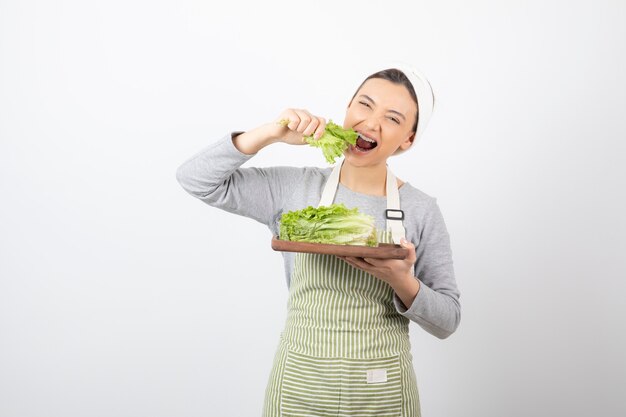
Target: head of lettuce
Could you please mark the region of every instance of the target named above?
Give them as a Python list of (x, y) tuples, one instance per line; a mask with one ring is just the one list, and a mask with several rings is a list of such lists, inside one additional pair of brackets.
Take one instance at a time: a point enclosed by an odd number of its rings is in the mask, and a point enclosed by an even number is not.
[(349, 209), (344, 204), (333, 204), (329, 206), (314, 207), (310, 206), (300, 210), (283, 213), (280, 222), (280, 230), (279, 239), (289, 241), (344, 245), (377, 246), (377, 234), (373, 217), (365, 214), (359, 213), (357, 208)]

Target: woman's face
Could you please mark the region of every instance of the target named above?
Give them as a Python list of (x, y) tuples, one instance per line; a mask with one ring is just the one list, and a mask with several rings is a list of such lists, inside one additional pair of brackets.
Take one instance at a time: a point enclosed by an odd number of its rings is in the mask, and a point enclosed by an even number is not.
[(399, 149), (405, 150), (411, 145), (414, 135), (412, 129), (416, 119), (417, 106), (407, 89), (402, 85), (384, 79), (374, 78), (366, 81), (348, 106), (343, 128), (353, 128), (359, 135), (356, 146), (350, 146), (345, 152), (346, 161), (356, 166), (371, 166), (386, 162), (387, 158)]

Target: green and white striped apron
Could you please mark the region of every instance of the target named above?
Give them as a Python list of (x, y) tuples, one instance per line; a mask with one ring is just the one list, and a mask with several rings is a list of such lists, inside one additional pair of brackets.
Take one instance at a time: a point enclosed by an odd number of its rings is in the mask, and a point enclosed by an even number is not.
[[(335, 256), (330, 255), (297, 253), (295, 257), (289, 292), (286, 326), (281, 335), (265, 395), (263, 417), (348, 417), (420, 417), (420, 407), (416, 379), (412, 364), (408, 329), (409, 320), (396, 312), (393, 302), (393, 290), (388, 284), (368, 273), (353, 267)], [(320, 205), (329, 205), (329, 192), (331, 203), (337, 186), (340, 165), (338, 165), (327, 182)], [(387, 197), (399, 209), (397, 186), (395, 200), (390, 196), (389, 184), (396, 184), (393, 174), (388, 171), (387, 182)], [(403, 229), (394, 235), (394, 240), (405, 233)]]

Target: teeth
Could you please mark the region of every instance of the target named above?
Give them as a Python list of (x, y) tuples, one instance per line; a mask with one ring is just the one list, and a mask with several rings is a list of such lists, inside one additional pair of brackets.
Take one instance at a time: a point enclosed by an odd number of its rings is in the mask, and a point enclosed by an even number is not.
[(361, 134), (358, 135), (364, 140), (370, 143), (376, 143), (376, 141), (368, 138)]

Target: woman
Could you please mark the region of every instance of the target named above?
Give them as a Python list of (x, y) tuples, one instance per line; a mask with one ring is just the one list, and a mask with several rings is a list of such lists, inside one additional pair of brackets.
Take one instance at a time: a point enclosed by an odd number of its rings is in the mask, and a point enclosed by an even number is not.
[[(302, 135), (322, 136), (326, 120), (301, 109), (286, 109), (276, 120), (246, 132), (232, 133), (193, 156), (178, 169), (177, 179), (186, 191), (208, 204), (259, 221), (278, 236), (281, 213), (310, 206), (343, 203), (375, 218), (377, 228), (391, 230), (394, 241), (409, 249), (411, 255), (404, 260), (383, 260), (283, 252), (289, 293), (287, 321), (279, 343), (265, 395), (264, 416), (420, 416), (420, 406), (410, 347), (408, 325), (411, 320), (436, 337), (446, 338), (456, 330), (460, 320), (459, 292), (455, 282), (449, 238), (445, 224), (435, 199), (393, 176), (386, 163), (390, 156), (408, 150), (422, 135), (433, 108), (434, 101), (429, 82), (415, 70), (401, 66), (381, 71), (368, 77), (357, 90), (347, 107), (344, 128), (352, 128), (360, 134), (356, 144), (345, 151), (345, 158), (332, 169), (284, 167), (258, 168), (239, 168), (242, 164), (263, 148), (275, 142), (303, 145)], [(286, 119), (290, 122), (285, 126), (277, 122)]]

